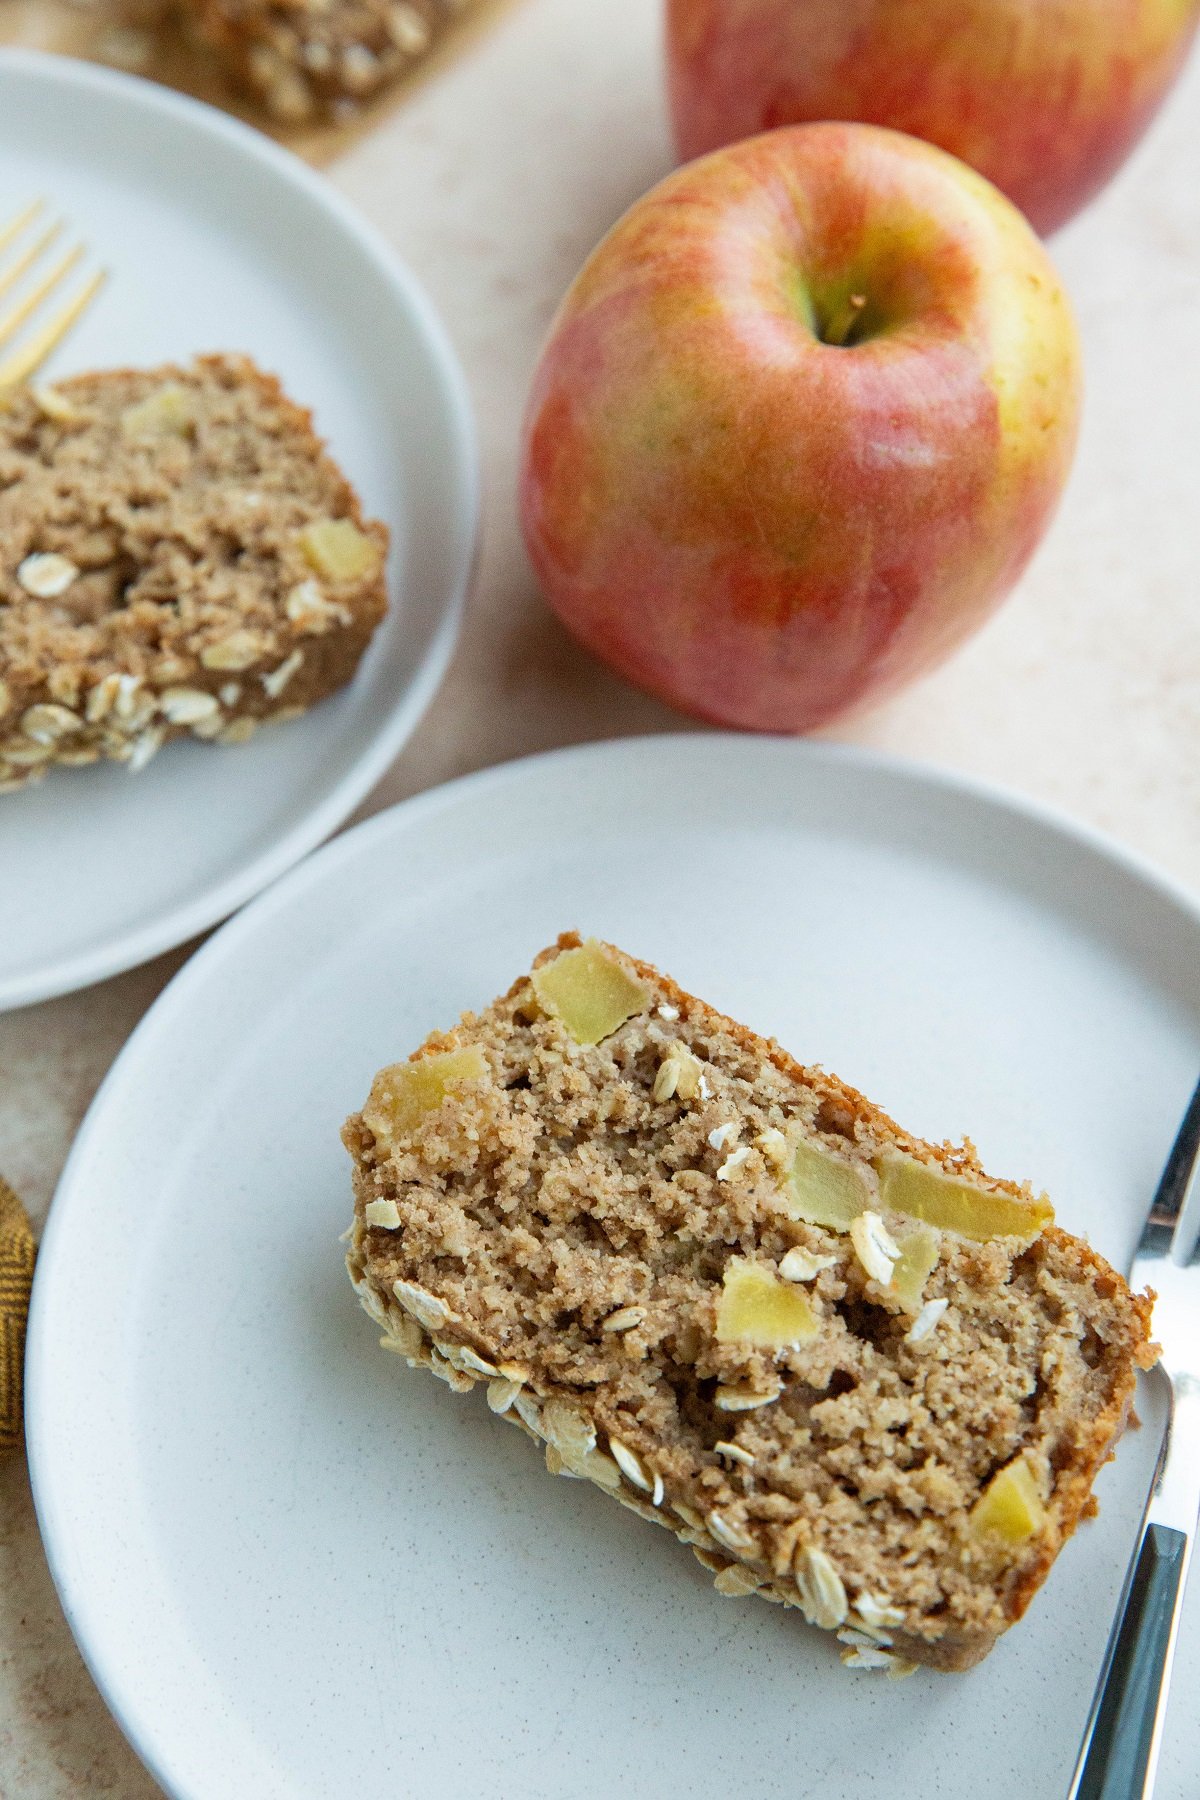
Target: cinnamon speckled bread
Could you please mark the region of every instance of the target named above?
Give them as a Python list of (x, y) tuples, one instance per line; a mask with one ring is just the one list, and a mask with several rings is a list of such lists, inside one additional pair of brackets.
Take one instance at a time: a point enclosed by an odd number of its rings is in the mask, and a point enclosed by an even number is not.
[(0, 402), (0, 793), (42, 776), (52, 764), (80, 765), (111, 757), (138, 771), (168, 738), (182, 735), (236, 745), (262, 725), (292, 717), (348, 681), (386, 607), (384, 526), (364, 521), (356, 495), (313, 433), (310, 416), (244, 356), (203, 357), (188, 367), (100, 372), (15, 392)]
[(481, 1381), (490, 1406), (544, 1442), (550, 1471), (584, 1476), (691, 1545), (723, 1595), (762, 1594), (839, 1633), (846, 1663), (906, 1673), (917, 1663), (958, 1670), (976, 1663), (1023, 1612), (1091, 1501), (1092, 1481), (1124, 1428), (1139, 1368), (1151, 1365), (1150, 1306), (1087, 1244), (1056, 1227), (1044, 1197), (984, 1173), (972, 1151), (912, 1139), (858, 1093), (718, 1014), (648, 966), (610, 947), (564, 935), (504, 997), (377, 1076), (366, 1104), (344, 1127), (357, 1195), (347, 1263), (362, 1304), (385, 1331), (384, 1344), (464, 1391)]

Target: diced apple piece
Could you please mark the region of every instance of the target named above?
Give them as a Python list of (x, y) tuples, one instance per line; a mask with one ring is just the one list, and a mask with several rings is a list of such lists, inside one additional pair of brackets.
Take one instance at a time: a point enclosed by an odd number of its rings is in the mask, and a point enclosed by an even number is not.
[(1000, 1238), (1015, 1238), (1030, 1244), (1055, 1217), (1047, 1198), (1027, 1199), (988, 1190), (907, 1157), (892, 1155), (877, 1158), (881, 1207), (980, 1242)]
[(717, 1341), (724, 1343), (741, 1343), (769, 1349), (783, 1349), (803, 1343), (815, 1335), (819, 1326), (806, 1292), (791, 1283), (781, 1280), (770, 1270), (743, 1258), (735, 1258), (726, 1266), (717, 1320)]
[(581, 946), (565, 951), (532, 974), (532, 985), (544, 1010), (559, 1019), (576, 1043), (591, 1047), (618, 1029), (627, 1019), (646, 1008), (649, 998), (647, 990), (621, 967), (595, 940), (589, 940)]
[(155, 389), (141, 401), (125, 409), (121, 416), (121, 431), (127, 438), (187, 436), (195, 423), (195, 407), (191, 394), (182, 386), (172, 383)]
[(871, 1203), (871, 1195), (862, 1177), (854, 1167), (807, 1143), (800, 1143), (796, 1148), (784, 1193), (786, 1209), (790, 1216), (846, 1233), (854, 1221)]
[(377, 542), (347, 519), (317, 521), (304, 528), (299, 535), (300, 546), (307, 560), (316, 572), (335, 582), (355, 580), (378, 569), (380, 550)]
[(376, 1075), (362, 1117), (378, 1141), (388, 1145), (398, 1136), (411, 1131), (424, 1116), (438, 1107), (450, 1089), (464, 1083), (484, 1079), (490, 1072), (486, 1057), (480, 1045), (469, 1046), (386, 1067)]
[(901, 1254), (894, 1266), (886, 1294), (895, 1298), (906, 1312), (916, 1314), (921, 1308), (925, 1283), (938, 1261), (940, 1240), (937, 1232), (928, 1226), (919, 1225), (898, 1234)]
[(976, 1536), (997, 1538), (1011, 1546), (1018, 1546), (1042, 1529), (1047, 1515), (1033, 1473), (1023, 1455), (1019, 1455), (997, 1473), (973, 1508), (970, 1517), (971, 1527)]

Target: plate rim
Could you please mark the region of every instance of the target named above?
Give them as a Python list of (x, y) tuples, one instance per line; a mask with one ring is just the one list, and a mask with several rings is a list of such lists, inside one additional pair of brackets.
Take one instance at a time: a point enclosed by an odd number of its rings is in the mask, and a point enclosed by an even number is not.
[(850, 768), (882, 781), (972, 801), (1077, 852), (1099, 857), (1176, 910), (1200, 934), (1200, 897), (1145, 856), (1062, 809), (986, 779), (915, 758), (896, 757), (868, 746), (773, 735), (681, 731), (601, 740), (545, 751), (483, 768), (394, 803), (321, 847), (222, 925), (164, 987), (122, 1047), (93, 1098), (76, 1135), (52, 1199), (38, 1254), (28, 1328), (25, 1371), (26, 1451), (35, 1512), (47, 1563), (72, 1636), (105, 1704), (136, 1755), (173, 1800), (199, 1799), (171, 1770), (172, 1754), (161, 1724), (143, 1716), (129, 1671), (104, 1666), (103, 1609), (88, 1595), (81, 1565), (71, 1554), (66, 1529), (57, 1526), (52, 1466), (64, 1457), (53, 1445), (46, 1395), (52, 1392), (54, 1283), (59, 1241), (68, 1238), (70, 1205), (87, 1203), (86, 1164), (112, 1095), (128, 1077), (126, 1071), (176, 1015), (194, 987), (248, 938), (348, 861), (370, 853), (375, 843), (506, 783), (537, 779), (541, 771), (604, 761), (665, 739), (678, 745), (769, 748), (820, 769)]
[(482, 509), (481, 445), (465, 372), (448, 331), (420, 281), (381, 233), (327, 178), (265, 134), (209, 104), (139, 76), (36, 49), (0, 46), (0, 82), (11, 73), (49, 88), (93, 91), (156, 114), (187, 132), (221, 140), (303, 194), (359, 246), (401, 300), (440, 394), (454, 467), (454, 490), (462, 516), (463, 550), (458, 554), (440, 619), (414, 675), (399, 702), (385, 714), (368, 743), (321, 803), (306, 810), (294, 823), (241, 861), (232, 873), (209, 882), (200, 893), (136, 927), (113, 933), (104, 944), (60, 958), (43, 958), (21, 974), (0, 977), (0, 1013), (62, 996), (139, 966), (219, 924), (290, 870), (340, 826), (378, 783), (412, 735), (441, 684), (453, 654), (478, 567)]

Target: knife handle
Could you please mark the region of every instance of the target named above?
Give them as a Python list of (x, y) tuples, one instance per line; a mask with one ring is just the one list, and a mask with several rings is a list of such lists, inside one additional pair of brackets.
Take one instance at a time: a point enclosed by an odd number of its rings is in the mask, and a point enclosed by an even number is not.
[(1183, 1532), (1153, 1522), (1147, 1526), (1134, 1571), (1078, 1787), (1076, 1800), (1149, 1800), (1166, 1702), (1166, 1681), (1182, 1590), (1187, 1540)]

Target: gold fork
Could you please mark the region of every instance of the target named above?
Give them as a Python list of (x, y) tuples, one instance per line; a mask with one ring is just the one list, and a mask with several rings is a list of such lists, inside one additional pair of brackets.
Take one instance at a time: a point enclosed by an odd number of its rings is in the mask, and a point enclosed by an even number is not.
[(50, 301), (66, 293), (66, 283), (85, 255), (85, 245), (77, 243), (41, 272), (37, 267), (63, 231), (62, 221), (45, 224), (45, 202), (37, 199), (0, 227), (0, 301), (14, 292), (20, 293), (0, 315), (0, 351), (20, 339), (0, 361), (0, 392), (29, 379), (51, 354), (94, 300), (106, 278), (105, 270), (95, 271), (58, 309), (39, 323), (36, 317)]

